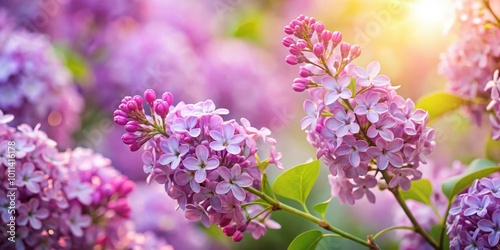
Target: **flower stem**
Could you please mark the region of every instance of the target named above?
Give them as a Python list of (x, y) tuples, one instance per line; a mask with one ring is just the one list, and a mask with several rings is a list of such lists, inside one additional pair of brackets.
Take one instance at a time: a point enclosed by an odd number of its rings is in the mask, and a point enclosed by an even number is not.
[[(437, 249), (441, 249), (441, 248), (435, 240), (423, 229), (414, 216), (406, 204), (405, 200), (404, 199), (399, 191), (397, 187), (395, 188), (389, 188), (390, 192), (393, 193), (394, 196), (407, 216), (410, 220), (414, 226), (414, 228), (415, 232), (421, 235), (433, 248)], [(390, 179), (389, 174), (385, 171), (381, 171), (386, 182), (389, 183)]]
[(404, 226), (393, 226), (395, 227), (386, 228), (374, 235), (372, 239), (374, 240), (383, 234), (390, 231), (400, 229), (404, 229), (408, 230), (415, 231), (415, 229), (414, 227)]
[(245, 190), (251, 193), (256, 195), (273, 206), (273, 210), (282, 210), (296, 215), (304, 218), (310, 221), (327, 230), (337, 234), (342, 237), (353, 241), (358, 243), (371, 249), (380, 249), (377, 245), (373, 243), (371, 244), (368, 242), (355, 236), (345, 232), (333, 226), (327, 222), (308, 213), (301, 211), (290, 206), (280, 202), (276, 199), (274, 199), (264, 193), (257, 190), (251, 187), (246, 187)]

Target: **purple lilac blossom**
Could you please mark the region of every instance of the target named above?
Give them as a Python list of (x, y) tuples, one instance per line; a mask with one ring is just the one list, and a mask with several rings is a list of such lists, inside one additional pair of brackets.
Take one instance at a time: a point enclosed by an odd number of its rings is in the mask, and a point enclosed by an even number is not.
[[(243, 205), (256, 199), (255, 195), (243, 189), (249, 187), (260, 189), (262, 174), (258, 166), (260, 162), (256, 156), (258, 152), (257, 141), (261, 142), (270, 146), (269, 156), (262, 164), (272, 163), (280, 167), (279, 156), (275, 148), (276, 141), (269, 136), (270, 132), (266, 129), (259, 130), (251, 126), (247, 119), (243, 119), (241, 124), (233, 120), (224, 121), (223, 116), (230, 112), (226, 109), (218, 109), (211, 100), (190, 104), (181, 102), (174, 106), (172, 93), (164, 93), (161, 99), (153, 100), (156, 95), (153, 90), (147, 89), (143, 95), (152, 116), (146, 115), (142, 96), (126, 96), (114, 113), (114, 121), (119, 125), (124, 126), (127, 132), (123, 135), (122, 140), (133, 151), (144, 148), (143, 159), (148, 176), (147, 183), (157, 182), (163, 185), (168, 195), (176, 201), (179, 208), (183, 210), (186, 218), (193, 221), (200, 221), (207, 227), (211, 224), (218, 225), (224, 233), (235, 241), (240, 241), (243, 237), (243, 232), (247, 231), (257, 238), (261, 236), (262, 228), (248, 226), (253, 220), (264, 226), (270, 219), (271, 213), (255, 218), (248, 217), (251, 212)], [(165, 154), (165, 144), (179, 144), (179, 148), (186, 147), (190, 150), (181, 157), (179, 163), (165, 160), (164, 154), (170, 155), (170, 151)], [(194, 135), (188, 131), (174, 129), (177, 119), (196, 119), (191, 127), (201, 130)], [(159, 108), (154, 103), (164, 102), (165, 107)], [(263, 207), (257, 206), (256, 210), (263, 211)], [(131, 126), (138, 126), (131, 130), (126, 128)], [(253, 232), (258, 229), (259, 233)]]
[[(12, 115), (4, 115), (2, 110), (0, 114), (0, 150), (3, 157), (13, 148), (19, 153), (12, 157), (15, 161), (4, 159), (0, 161), (0, 180), (2, 198), (0, 198), (1, 229), (0, 236), (5, 239), (9, 238), (7, 225), (10, 221), (11, 211), (15, 211), (16, 235), (16, 242), (4, 241), (0, 244), (0, 249), (34, 249), (40, 246), (44, 246), (50, 249), (100, 248), (117, 249), (131, 249), (147, 242), (135, 242), (147, 236), (135, 232), (129, 218), (130, 207), (126, 198), (135, 185), (112, 167), (109, 159), (105, 158), (89, 149), (80, 148), (59, 152), (56, 148), (56, 142), (52, 140), (37, 126), (33, 128), (25, 124), (20, 125), (16, 129), (6, 124), (12, 121)], [(166, 243), (147, 235), (157, 248), (168, 247)], [(13, 201), (4, 197), (15, 197)], [(17, 173), (14, 178), (11, 173)], [(16, 190), (7, 189), (16, 187)]]
[[(352, 204), (366, 195), (371, 202), (375, 202), (375, 197), (369, 189), (378, 187), (373, 182), (380, 178), (381, 172), (387, 173), (386, 182), (393, 188), (399, 187), (404, 190), (409, 190), (412, 180), (417, 180), (422, 176), (418, 166), (425, 161), (425, 156), (431, 153), (435, 146), (435, 131), (426, 126), (429, 118), (427, 112), (415, 108), (413, 101), (399, 96), (396, 92), (397, 87), (392, 86), (389, 77), (379, 74), (381, 69), (379, 62), (371, 62), (366, 69), (352, 63), (361, 53), (360, 47), (342, 41), (342, 34), (337, 31), (333, 32), (325, 29), (323, 22), (317, 22), (314, 18), (301, 15), (285, 27), (284, 31), (288, 36), (283, 39), (283, 44), (291, 52), (284, 60), (291, 65), (301, 65), (299, 72), (300, 78), (296, 78), (292, 87), (297, 92), (308, 91), (310, 98), (303, 104), (308, 116), (302, 120), (301, 126), (306, 132), (309, 143), (317, 149), (317, 157), (322, 158), (329, 167), (331, 175), (328, 179), (332, 185), (332, 196), (338, 196), (342, 203), (346, 202)], [(360, 181), (365, 182), (364, 189), (354, 189), (360, 185)]]
[[(448, 89), (453, 93), (471, 101), (467, 108), (473, 120), (480, 125), (482, 113), (484, 115), (487, 103), (495, 100), (495, 89), (487, 86), (494, 75), (495, 70), (499, 69), (500, 50), (498, 44), (500, 37), (500, 23), (497, 18), (500, 13), (500, 4), (496, 1), (464, 0), (454, 0), (456, 13), (454, 32), (457, 34), (458, 39), (452, 43), (446, 52), (441, 55), (441, 62), (439, 66), (440, 73), (448, 78), (449, 83)], [(493, 108), (490, 103), (488, 107), (490, 121), (493, 131), (493, 139), (500, 140), (500, 107)], [(495, 76), (493, 82), (498, 81)]]
[(47, 37), (21, 29), (15, 29), (4, 11), (0, 11), (0, 108), (9, 113), (13, 114), (17, 117), (15, 124), (27, 123), (33, 126), (41, 122), (42, 128), (62, 147), (66, 147), (72, 144), (71, 134), (81, 125), (79, 115), (83, 107), (83, 99), (73, 85), (71, 75), (58, 58)]
[(486, 177), (475, 181), (467, 191), (458, 196), (450, 210), (450, 214), (447, 219), (447, 233), (450, 237), (450, 248), (455, 249), (474, 249), (474, 247), (481, 249), (496, 249), (500, 244), (500, 199), (498, 194), (500, 187), (500, 177), (496, 174), (495, 177)]

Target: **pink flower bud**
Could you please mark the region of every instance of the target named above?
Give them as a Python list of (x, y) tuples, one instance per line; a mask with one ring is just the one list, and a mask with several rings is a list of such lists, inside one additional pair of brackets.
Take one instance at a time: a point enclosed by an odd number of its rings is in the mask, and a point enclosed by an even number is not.
[(285, 59), (285, 62), (291, 65), (296, 65), (298, 63), (298, 59), (297, 56), (293, 55), (287, 55)]
[(346, 58), (349, 54), (349, 53), (351, 46), (351, 45), (345, 42), (342, 42), (340, 46), (341, 56), (342, 58)]
[(127, 119), (125, 117), (121, 116), (116, 116), (113, 118), (115, 123), (121, 126), (123, 126), (127, 124)]
[(134, 101), (132, 100), (128, 102), (127, 105), (128, 110), (131, 112), (138, 109), (137, 103)]
[(292, 84), (292, 87), (294, 91), (299, 92), (303, 92), (306, 88), (307, 90), (307, 85), (309, 81), (307, 79), (301, 78), (297, 78), (294, 80), (294, 84)]
[(128, 114), (129, 112), (130, 114), (130, 112), (126, 104), (124, 103), (123, 103), (119, 105), (119, 109), (124, 112)]
[(331, 40), (332, 40), (333, 45), (334, 49), (342, 40), (342, 33), (338, 31), (334, 31), (336, 32), (333, 32)]
[(289, 52), (293, 55), (297, 56), (302, 54), (301, 49), (299, 48), (295, 45), (291, 45), (289, 48)]
[(137, 139), (136, 135), (135, 135), (131, 133), (128, 133), (124, 134), (121, 138), (122, 142), (123, 142), (128, 145), (133, 144)]
[(324, 24), (322, 23), (324, 22), (318, 22), (316, 23), (315, 23), (314, 27), (315, 31), (319, 34), (321, 34), (321, 33), (325, 28)]
[(233, 226), (227, 226), (223, 228), (222, 231), (226, 236), (233, 236), (236, 231), (236, 228)]
[(330, 41), (330, 40), (332, 37), (332, 32), (328, 30), (323, 30), (321, 34), (321, 40), (325, 42), (326, 41)]
[(357, 45), (353, 45), (351, 48), (351, 49), (349, 54), (350, 60), (352, 60), (360, 56), (361, 52), (361, 50), (359, 46)]
[(168, 106), (172, 105), (174, 101), (174, 98), (172, 93), (170, 92), (165, 92), (164, 94), (163, 92), (162, 99), (167, 102)]
[(285, 47), (289, 47), (290, 45), (295, 44), (295, 42), (293, 38), (289, 37), (285, 37), (282, 41), (282, 42)]
[(306, 78), (310, 76), (312, 76), (312, 72), (310, 70), (303, 66), (300, 66), (299, 75), (304, 78)]
[(301, 50), (306, 48), (307, 47), (307, 43), (306, 41), (302, 39), (298, 39), (296, 45), (300, 50), (301, 48)]
[(303, 21), (304, 19), (305, 21), (306, 16), (302, 14), (300, 14), (297, 18), (297, 20)]
[(114, 210), (116, 214), (117, 214), (122, 217), (127, 218), (131, 217), (130, 216), (130, 211), (131, 211), (130, 207), (126, 198), (120, 198), (122, 199), (113, 200), (109, 202), (107, 206), (109, 210)]
[(236, 231), (233, 235), (232, 238), (234, 242), (238, 242), (242, 240), (243, 239), (243, 235), (240, 231)]
[(129, 121), (125, 126), (125, 130), (128, 132), (133, 133), (138, 131), (139, 127), (139, 126), (138, 122), (134, 121)]
[(145, 97), (147, 103), (151, 106), (153, 106), (153, 104), (156, 99), (156, 95), (155, 91), (151, 89), (147, 89), (144, 93), (144, 97)]
[(134, 182), (129, 180), (125, 178), (125, 179), (121, 185), (119, 185), (119, 188), (118, 193), (120, 196), (124, 196), (133, 191), (135, 187), (135, 183)]
[(141, 96), (137, 95), (136, 94), (133, 98), (133, 99), (136, 103), (139, 110), (142, 110), (143, 108), (143, 100)]
[(317, 57), (321, 57), (323, 54), (325, 50), (324, 45), (321, 43), (318, 43), (314, 44), (313, 48), (313, 52)]
[(169, 109), (169, 106), (167, 102), (163, 100), (156, 100), (154, 103), (154, 109), (155, 113), (162, 117), (163, 118), (165, 118), (168, 113)]
[(291, 27), (287, 25), (284, 29), (284, 32), (289, 35), (293, 35), (294, 31)]
[(118, 116), (127, 117), (127, 113), (123, 112), (125, 111), (119, 110), (115, 110), (113, 114), (114, 116)]
[(133, 152), (134, 152), (140, 149), (141, 147), (141, 145), (137, 142), (134, 143), (129, 146), (129, 149)]

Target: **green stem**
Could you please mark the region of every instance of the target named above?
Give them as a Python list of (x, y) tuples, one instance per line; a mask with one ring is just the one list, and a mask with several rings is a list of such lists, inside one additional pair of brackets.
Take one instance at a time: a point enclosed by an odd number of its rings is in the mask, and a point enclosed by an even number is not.
[[(405, 200), (404, 199), (399, 191), (396, 186), (396, 188), (389, 188), (390, 192), (393, 193), (394, 196), (401, 207), (414, 226), (414, 228), (415, 232), (421, 235), (428, 243), (432, 245), (433, 248), (437, 249), (441, 249), (441, 248), (435, 240), (423, 229), (414, 216), (406, 204)], [(386, 182), (386, 183), (390, 183), (390, 178), (386, 171), (381, 171)]]
[(408, 230), (415, 231), (415, 229), (414, 227), (404, 226), (395, 226), (393, 227), (387, 228), (381, 231), (374, 235), (372, 239), (374, 240), (383, 234), (390, 231), (400, 229), (404, 229)]
[(483, 1), (485, 6), (495, 19), (496, 19), (497, 23), (500, 23), (500, 18), (495, 14), (490, 5), (489, 0), (485, 0)]
[(327, 230), (337, 234), (342, 237), (351, 240), (360, 244), (367, 247), (374, 249), (378, 249), (378, 246), (369, 243), (357, 237), (332, 226), (331, 224), (308, 213), (301, 211), (272, 198), (264, 193), (257, 190), (251, 187), (246, 187), (245, 190), (251, 193), (256, 195), (273, 206), (273, 210), (282, 210), (291, 213), (308, 220)]
[(440, 238), (439, 243), (440, 248), (442, 248), (444, 243), (444, 238), (446, 226), (446, 221), (453, 202), (451, 201), (455, 200), (455, 197), (457, 196), (455, 196), (450, 199), (449, 199), (445, 215), (443, 219), (442, 226), (440, 234)]

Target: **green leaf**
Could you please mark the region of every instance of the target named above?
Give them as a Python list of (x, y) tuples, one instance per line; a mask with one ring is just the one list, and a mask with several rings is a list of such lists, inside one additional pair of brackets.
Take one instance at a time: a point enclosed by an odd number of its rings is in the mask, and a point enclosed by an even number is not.
[(332, 198), (329, 198), (329, 199), (323, 202), (317, 204), (313, 206), (313, 210), (320, 214), (323, 218), (324, 219), (325, 219), (325, 215), (330, 202), (331, 202)]
[(297, 236), (291, 243), (288, 247), (287, 249), (290, 250), (314, 250), (318, 244), (319, 242), (323, 237), (323, 233), (319, 230), (311, 230), (303, 233)]
[(428, 112), (431, 120), (435, 119), (449, 112), (451, 112), (457, 109), (468, 102), (467, 100), (455, 95), (449, 93), (443, 92), (435, 92), (422, 97), (418, 100), (416, 104), (416, 108), (420, 108)]
[(319, 160), (314, 161), (309, 163), (299, 165), (288, 170), (284, 172), (276, 178), (272, 188), (276, 194), (280, 195), (284, 197), (296, 200), (305, 206), (305, 202), (319, 174), (320, 167)]
[(464, 174), (450, 178), (442, 184), (442, 191), (450, 201), (457, 195), (472, 184), (474, 180), (482, 178), (487, 176), (495, 172), (500, 171), (500, 167), (495, 163), (491, 161), (484, 159), (477, 159), (472, 162), (467, 170)]
[(442, 230), (442, 226), (441, 224), (437, 224), (433, 226), (430, 231), (430, 234), (432, 237), (436, 242), (440, 242), (440, 237), (442, 232), (445, 233), (444, 237), (443, 242), (444, 244), (442, 249), (449, 249), (449, 244), (450, 240), (448, 235), (446, 233), (447, 232)]
[(240, 16), (239, 20), (235, 20), (234, 24), (232, 26), (230, 31), (231, 35), (238, 38), (251, 40), (257, 42), (260, 40), (261, 36), (260, 36), (262, 24), (262, 14), (257, 12), (250, 12), (252, 13), (247, 13)]
[(267, 195), (271, 197), (275, 197), (275, 196), (271, 187), (270, 182), (269, 184), (269, 179), (265, 173), (262, 175), (262, 179), (261, 186), (262, 184), (262, 189), (261, 191), (265, 193)]
[(56, 52), (64, 62), (65, 66), (69, 70), (73, 77), (78, 83), (83, 84), (87, 84), (89, 80), (89, 67), (86, 61), (82, 56), (66, 47), (62, 46), (55, 46)]
[(495, 162), (500, 162), (500, 141), (495, 141), (490, 138), (489, 138), (486, 144), (486, 148), (485, 149), (486, 153), (486, 157), (490, 160), (494, 161)]
[(352, 98), (354, 98), (356, 94), (356, 80), (355, 78), (351, 78), (350, 85), (349, 83), (348, 89), (351, 90), (352, 94)]
[(432, 185), (430, 181), (426, 179), (422, 179), (417, 181), (412, 182), (411, 187), (408, 191), (402, 191), (402, 194), (405, 199), (411, 199), (432, 206), (430, 199), (432, 192)]

